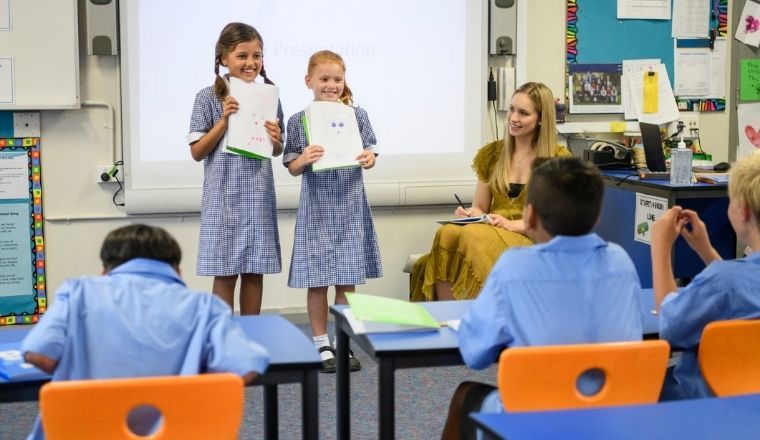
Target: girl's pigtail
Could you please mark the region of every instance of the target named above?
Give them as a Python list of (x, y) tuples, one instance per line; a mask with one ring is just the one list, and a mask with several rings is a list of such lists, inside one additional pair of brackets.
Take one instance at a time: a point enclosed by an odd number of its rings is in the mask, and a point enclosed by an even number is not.
[(274, 85), (274, 83), (268, 78), (263, 64), (260, 70), (260, 74), (264, 79), (266, 84)]
[(220, 59), (218, 57), (215, 62), (215, 66), (214, 71), (216, 76), (214, 84), (214, 90), (216, 95), (220, 101), (224, 101), (224, 100), (228, 94), (228, 89), (223, 78), (219, 74)]
[(341, 102), (342, 102), (346, 105), (352, 106), (353, 102), (353, 97), (352, 92), (347, 84), (344, 81), (344, 87), (343, 92), (339, 98)]

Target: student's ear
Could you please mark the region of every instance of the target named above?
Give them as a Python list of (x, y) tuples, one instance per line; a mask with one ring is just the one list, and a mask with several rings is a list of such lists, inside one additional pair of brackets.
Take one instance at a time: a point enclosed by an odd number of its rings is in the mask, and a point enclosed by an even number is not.
[(304, 76), (305, 84), (306, 85), (308, 89), (312, 89), (311, 80), (310, 82), (310, 77), (308, 74)]
[(529, 203), (525, 203), (523, 211), (523, 221), (527, 230), (531, 230), (535, 229), (538, 222), (538, 214), (533, 205)]

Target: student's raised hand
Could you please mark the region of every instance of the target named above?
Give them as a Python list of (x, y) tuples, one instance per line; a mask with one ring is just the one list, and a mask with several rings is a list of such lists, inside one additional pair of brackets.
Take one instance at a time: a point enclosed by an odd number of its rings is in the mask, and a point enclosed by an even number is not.
[(303, 159), (305, 165), (311, 165), (317, 161), (323, 156), (324, 152), (324, 147), (317, 145), (308, 145), (304, 150), (301, 156)]
[(369, 169), (373, 167), (375, 163), (375, 154), (370, 150), (364, 149), (356, 158), (362, 168)]
[(675, 241), (684, 228), (686, 220), (682, 215), (683, 209), (679, 206), (673, 206), (654, 223), (652, 227), (651, 238), (652, 246), (660, 245), (670, 247)]
[(239, 109), (239, 103), (233, 97), (228, 95), (223, 102), (223, 111), (222, 120), (228, 121), (230, 115), (237, 112)]

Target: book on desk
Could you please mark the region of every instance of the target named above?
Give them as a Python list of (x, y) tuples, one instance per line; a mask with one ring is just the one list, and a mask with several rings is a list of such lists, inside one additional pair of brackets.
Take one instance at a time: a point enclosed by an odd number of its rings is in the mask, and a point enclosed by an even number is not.
[(397, 299), (356, 293), (346, 293), (349, 308), (344, 311), (344, 315), (355, 334), (386, 333), (413, 331), (436, 331), (442, 325), (434, 319), (427, 310), (420, 304)]

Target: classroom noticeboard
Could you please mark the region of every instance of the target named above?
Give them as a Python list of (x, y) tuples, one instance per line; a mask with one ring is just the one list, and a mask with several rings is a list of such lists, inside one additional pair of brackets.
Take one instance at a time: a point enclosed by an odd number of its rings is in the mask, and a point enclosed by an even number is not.
[(39, 138), (0, 138), (0, 325), (28, 324), (37, 322), (41, 313), (46, 310), (46, 294), (41, 175)]
[(0, 0), (0, 110), (43, 109), (57, 109), (80, 108), (77, 0)]

